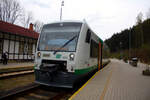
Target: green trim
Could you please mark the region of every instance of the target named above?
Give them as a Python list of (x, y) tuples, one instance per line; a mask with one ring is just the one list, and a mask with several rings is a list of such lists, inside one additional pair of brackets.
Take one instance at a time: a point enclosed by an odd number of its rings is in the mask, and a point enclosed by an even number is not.
[(62, 55), (61, 54), (57, 54), (56, 57), (57, 58), (61, 58)]
[(97, 66), (99, 65), (95, 65), (87, 68), (81, 69), (75, 69), (75, 74), (80, 75), (80, 74), (84, 74), (93, 70), (99, 67)]

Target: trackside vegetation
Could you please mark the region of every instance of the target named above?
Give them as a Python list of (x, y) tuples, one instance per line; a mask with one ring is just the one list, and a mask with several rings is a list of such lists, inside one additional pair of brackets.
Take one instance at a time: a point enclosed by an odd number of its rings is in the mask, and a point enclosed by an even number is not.
[(124, 29), (123, 31), (116, 33), (110, 38), (106, 40), (105, 41), (106, 45), (108, 46), (110, 50), (109, 55), (111, 57), (127, 59), (129, 59), (133, 57), (137, 57), (141, 62), (145, 63), (150, 64), (150, 17), (142, 21), (141, 12), (140, 15), (137, 16), (137, 20), (136, 24), (128, 29)]

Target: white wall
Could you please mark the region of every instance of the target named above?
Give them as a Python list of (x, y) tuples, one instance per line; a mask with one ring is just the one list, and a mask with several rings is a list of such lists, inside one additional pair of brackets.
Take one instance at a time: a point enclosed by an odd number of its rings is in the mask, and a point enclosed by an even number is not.
[(9, 59), (13, 59), (13, 54), (10, 54), (9, 57)]
[[(15, 45), (15, 53), (18, 53), (19, 51), (19, 42), (16, 42)], [(18, 54), (17, 56), (16, 54), (14, 59), (18, 59)]]
[(24, 55), (24, 59), (27, 59), (27, 55)]
[(10, 41), (10, 44), (9, 53), (14, 53), (14, 41)]
[(14, 59), (18, 59), (18, 54), (17, 56), (16, 54)]
[(15, 47), (15, 53), (19, 53), (19, 42), (16, 42)]
[(32, 51), (34, 55), (35, 53), (35, 48), (36, 50), (35, 45), (34, 43), (33, 46), (33, 50)]
[(31, 59), (31, 55), (28, 55), (28, 59)]
[(8, 45), (9, 41), (8, 40), (4, 40), (3, 51), (3, 52), (7, 51), (8, 53)]
[(19, 59), (23, 59), (23, 55), (19, 55)]

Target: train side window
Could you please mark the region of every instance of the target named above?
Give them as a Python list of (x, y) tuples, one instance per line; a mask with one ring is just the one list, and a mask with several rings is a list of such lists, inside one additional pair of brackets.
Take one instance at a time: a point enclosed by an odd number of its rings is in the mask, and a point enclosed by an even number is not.
[(91, 33), (92, 32), (88, 29), (87, 31), (86, 38), (85, 42), (88, 43), (90, 43)]
[(93, 40), (91, 40), (90, 51), (90, 57), (93, 58), (97, 58), (98, 56), (98, 50), (99, 46), (98, 43), (97, 43)]

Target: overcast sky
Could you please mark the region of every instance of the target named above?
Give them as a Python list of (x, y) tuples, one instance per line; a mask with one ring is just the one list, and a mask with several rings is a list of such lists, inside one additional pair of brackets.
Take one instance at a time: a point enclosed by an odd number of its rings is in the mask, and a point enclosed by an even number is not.
[[(144, 20), (146, 17), (146, 13), (150, 7), (150, 0), (64, 0), (63, 14), (62, 17), (63, 20), (81, 20), (85, 19), (88, 23), (91, 28), (104, 40), (110, 37), (115, 33), (125, 29), (126, 28), (132, 27), (136, 22), (136, 17), (139, 12), (142, 12), (144, 16)], [(33, 14), (35, 19), (39, 20), (45, 23), (51, 23), (49, 22), (59, 21), (60, 15), (60, 10), (61, 0), (19, 0), (26, 11), (31, 11)]]

